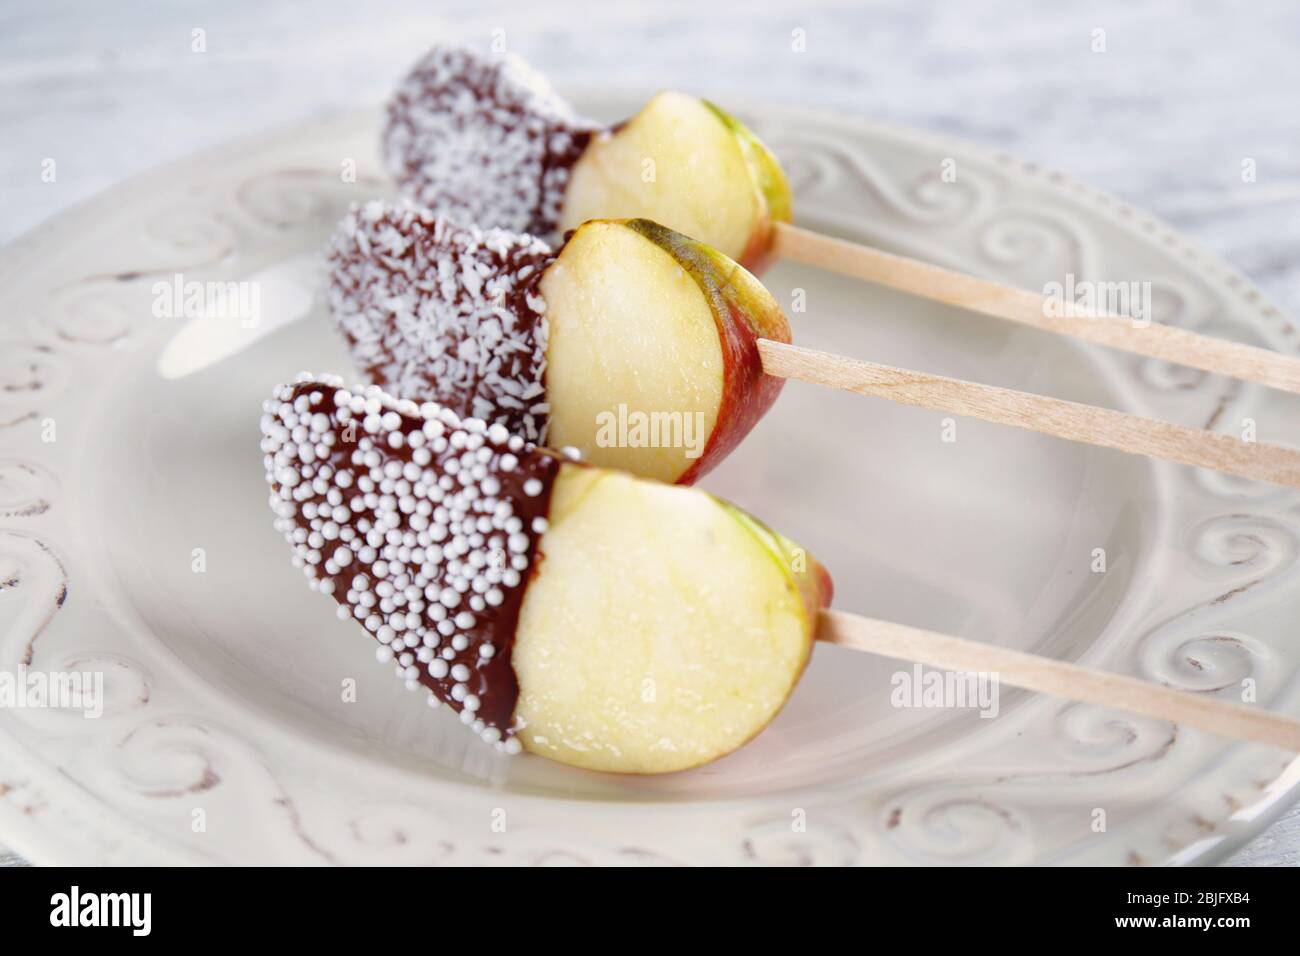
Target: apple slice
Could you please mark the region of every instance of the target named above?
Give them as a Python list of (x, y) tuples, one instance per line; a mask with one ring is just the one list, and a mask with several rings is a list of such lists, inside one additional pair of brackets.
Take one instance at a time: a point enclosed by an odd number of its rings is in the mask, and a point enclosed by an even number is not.
[(648, 218), (712, 245), (724, 254), (758, 271), (765, 263), (771, 243), (771, 222), (791, 220), (791, 197), (788, 184), (775, 158), (743, 124), (711, 103), (681, 93), (667, 92), (655, 96), (635, 117), (612, 131), (595, 135), (572, 168), (560, 218), (560, 228), (568, 230), (594, 218)]
[(589, 221), (577, 229), (557, 256), (537, 240), (504, 232), (456, 226), (427, 212), (375, 202), (353, 211), (337, 232), (329, 252), (331, 310), (358, 366), (375, 382), (402, 398), (438, 400), (459, 414), (497, 422), (525, 438), (579, 449), (590, 462), (670, 482), (691, 483), (720, 462), (744, 437), (777, 398), (783, 381), (763, 373), (756, 340), (790, 341), (789, 324), (772, 298), (752, 275), (716, 250), (646, 220)]
[(543, 559), (525, 594), (513, 658), (521, 689), (516, 715), (525, 749), (564, 763), (593, 770), (640, 773), (677, 771), (707, 763), (737, 749), (767, 725), (790, 695), (810, 656), (818, 610), (829, 600), (829, 577), (797, 547), (730, 506), (698, 490), (657, 484), (616, 472), (564, 464), (552, 492), (549, 527), (540, 544)]
[(790, 342), (789, 324), (773, 299), (753, 276), (718, 252), (647, 220), (592, 221), (578, 228), (538, 285), (547, 306), (550, 337), (545, 378), (551, 411), (550, 443), (579, 448), (591, 462), (670, 482), (690, 483), (718, 464), (755, 425), (779, 395), (781, 380), (763, 374), (755, 342), (760, 337)]
[(385, 162), (406, 194), (437, 214), (480, 226), (528, 232), (551, 241), (590, 218), (648, 218), (707, 243), (756, 272), (766, 264), (772, 240), (772, 223), (791, 219), (791, 190), (776, 158), (741, 122), (709, 102), (681, 93), (660, 93), (632, 119), (609, 129), (581, 118), (550, 89), (545, 80), (512, 55), (485, 55), (461, 48), (435, 47), (405, 78), (389, 104), (384, 134)]
[(437, 405), (396, 399), (374, 387), (349, 390), (337, 378), (303, 376), (293, 385), (279, 386), (264, 407), (262, 449), (276, 522), (313, 589), (334, 596), (342, 619), (353, 619), (378, 642), (377, 655), (411, 691), (424, 687), (432, 704), (449, 704), (483, 739), (510, 753), (522, 747), (570, 765), (617, 772), (656, 773), (689, 768), (729, 753), (760, 731), (783, 705), (807, 663), (819, 610), (830, 598), (829, 577), (805, 552), (742, 512), (700, 491), (664, 485), (576, 463)]

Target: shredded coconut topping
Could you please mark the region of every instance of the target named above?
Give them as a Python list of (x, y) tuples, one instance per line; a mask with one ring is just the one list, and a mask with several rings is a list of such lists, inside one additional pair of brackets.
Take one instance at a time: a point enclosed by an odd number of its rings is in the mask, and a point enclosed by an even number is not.
[(400, 398), (437, 401), (458, 413), (499, 424), (530, 441), (543, 441), (549, 416), (544, 387), (548, 327), (539, 282), (555, 254), (542, 240), (501, 230), (465, 227), (406, 205), (373, 201), (351, 211), (337, 229), (325, 255), (329, 278), (328, 302), (337, 327), (349, 345), (355, 364), (370, 380)]
[(426, 687), (432, 707), (447, 703), (482, 739), (511, 754), (521, 750), (513, 715), (520, 689), (510, 660), (522, 598), (545, 526), (558, 461), (499, 426), (461, 417), (434, 403), (394, 399), (375, 386), (345, 389), (340, 378), (302, 374), (294, 385), (279, 385), (263, 407), (261, 445), (276, 529), (283, 533), (312, 588), (335, 597), (340, 619), (353, 618), (378, 641), (377, 660), (391, 665), (408, 690)]
[(558, 239), (558, 222), (571, 169), (599, 125), (581, 119), (551, 90), (544, 79), (516, 57), (506, 54), (483, 55), (464, 48), (434, 47), (404, 79), (389, 104), (383, 142), (386, 165), (404, 191), (420, 205), (453, 219)]

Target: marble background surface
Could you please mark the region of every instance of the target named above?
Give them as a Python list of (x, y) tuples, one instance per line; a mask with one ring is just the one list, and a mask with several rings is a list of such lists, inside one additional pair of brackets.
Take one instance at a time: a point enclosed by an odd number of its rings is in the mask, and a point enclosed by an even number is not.
[[(436, 38), (487, 44), (495, 33), (564, 88), (601, 83), (647, 92), (669, 86), (727, 99), (758, 99), (852, 113), (958, 135), (1058, 169), (1152, 211), (1239, 268), (1285, 311), (1300, 317), (1300, 7), (1292, 0), (1174, 2), (1170, 0), (1102, 0), (1070, 5), (1023, 0), (848, 2), (710, 4), (701, 0), (516, 3), (476, 0), (274, 3), (252, 1), (43, 2), (0, 6), (0, 242), (6, 242), (59, 211), (149, 167), (252, 132), (382, 101), (399, 74)], [(1294, 810), (1230, 861), (1242, 865), (1300, 865), (1300, 810)], [(48, 157), (58, 161), (57, 183), (43, 183), (40, 164)], [(1244, 160), (1254, 160), (1256, 181), (1242, 182)], [(795, 30), (804, 30), (806, 50), (792, 50)], [(193, 51), (195, 30), (202, 30), (206, 51)], [(0, 846), (0, 865), (22, 862)]]

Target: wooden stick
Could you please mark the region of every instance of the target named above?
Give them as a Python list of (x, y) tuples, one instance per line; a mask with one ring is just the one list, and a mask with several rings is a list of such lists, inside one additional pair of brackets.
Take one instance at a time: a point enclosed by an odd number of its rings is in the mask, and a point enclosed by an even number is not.
[(773, 248), (776, 255), (950, 305), (1170, 362), (1253, 382), (1294, 393), (1300, 393), (1300, 358), (1156, 323), (1136, 326), (1132, 317), (1098, 312), (1071, 315), (1049, 314), (1047, 295), (1009, 286), (777, 222)]
[(1190, 726), (1223, 736), (1271, 745), (1285, 750), (1300, 752), (1300, 720), (1208, 696), (1181, 691), (1132, 677), (1098, 671), (1080, 665), (879, 620), (828, 610), (820, 613), (818, 639), (825, 642), (946, 670), (995, 674), (997, 680), (1011, 686)]
[(759, 338), (758, 346), (765, 373), (883, 398), (906, 405), (947, 412), (1034, 431), (1061, 438), (1198, 467), (1208, 468), (1247, 478), (1300, 488), (1300, 451), (1266, 443), (1248, 442), (1226, 435), (1136, 416), (1124, 412), (863, 361)]

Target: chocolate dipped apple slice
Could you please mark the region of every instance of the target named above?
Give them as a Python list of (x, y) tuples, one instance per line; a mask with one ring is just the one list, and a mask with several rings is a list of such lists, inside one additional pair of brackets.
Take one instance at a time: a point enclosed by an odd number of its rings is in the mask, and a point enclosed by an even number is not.
[(1300, 451), (1154, 420), (1108, 409), (794, 347), (785, 318), (763, 286), (740, 266), (708, 247), (646, 220), (596, 220), (579, 227), (555, 257), (539, 242), (507, 233), (454, 227), (423, 212), (372, 203), (348, 217), (331, 248), (330, 307), (359, 364), (378, 382), (412, 398), (440, 397), (456, 410), (519, 426), (526, 436), (581, 449), (593, 462), (668, 481), (691, 483), (719, 462), (771, 407), (785, 377), (1040, 432), (1053, 436), (1300, 488)]
[(660, 93), (632, 118), (611, 128), (579, 117), (524, 62), (509, 54), (480, 54), (463, 48), (435, 47), (413, 68), (389, 103), (383, 141), (386, 164), (404, 191), (421, 205), (455, 220), (531, 233), (555, 241), (560, 234), (592, 218), (649, 218), (703, 241), (750, 268), (760, 269), (771, 248), (773, 224), (791, 219), (790, 189), (778, 162), (741, 122), (711, 103), (683, 93)]
[(574, 462), (435, 405), (393, 399), (376, 388), (344, 389), (339, 379), (305, 377), (275, 390), (262, 415), (264, 461), (277, 525), (314, 590), (334, 596), (340, 618), (353, 620), (378, 642), (377, 653), (409, 690), (425, 689), (430, 704), (447, 704), (486, 741), (511, 754), (522, 748), (583, 769), (657, 774), (698, 766), (730, 753), (757, 734), (783, 706), (806, 665), (814, 638), (944, 669), (997, 672), (1005, 683), (1300, 750), (1300, 720), (1003, 648), (828, 610), (830, 578), (803, 550), (738, 509), (695, 489), (661, 484)]
[(424, 687), (431, 703), (447, 704), (484, 739), (511, 753), (521, 747), (573, 766), (620, 772), (655, 773), (690, 768), (729, 753), (762, 729), (783, 705), (807, 663), (819, 610), (830, 598), (829, 577), (798, 548), (742, 512), (700, 491), (664, 485), (575, 462), (431, 403), (394, 399), (374, 387), (349, 390), (336, 378), (302, 376), (295, 384), (277, 387), (262, 414), (263, 449), (275, 520), (312, 588), (335, 597), (341, 618), (352, 618), (378, 642), (377, 655), (411, 691)]
[[(536, 241), (508, 234), (450, 229), (430, 215), (370, 204), (345, 222), (332, 248), (331, 305), (359, 363), (385, 385), (392, 370), (431, 369), (434, 374), (397, 374), (397, 388), (414, 396), (441, 395), (498, 419), (524, 415), (524, 434), (533, 438), (539, 416), (548, 415), (550, 443), (578, 447), (594, 461), (663, 480), (690, 483), (716, 465), (768, 410), (786, 377), (1035, 431), (1061, 438), (1300, 488), (1300, 451), (1073, 402), (793, 347), (785, 318), (759, 281), (717, 251), (646, 220), (594, 220), (577, 229), (557, 256), (534, 252), (513, 270), (507, 255)], [(518, 370), (513, 377), (500, 373), (507, 363)], [(503, 263), (483, 262), (484, 249)], [(487, 299), (486, 289), (511, 290)]]
[(327, 254), (330, 308), (357, 366), (373, 381), (403, 398), (436, 400), (460, 414), (484, 418), (532, 440), (579, 448), (588, 461), (671, 482), (690, 483), (710, 470), (740, 442), (776, 399), (783, 380), (763, 374), (758, 340), (790, 342), (789, 324), (774, 300), (751, 274), (717, 251), (647, 220), (593, 221), (580, 226), (557, 253), (530, 237), (460, 226), (408, 206), (373, 202), (352, 211), (335, 234)]

